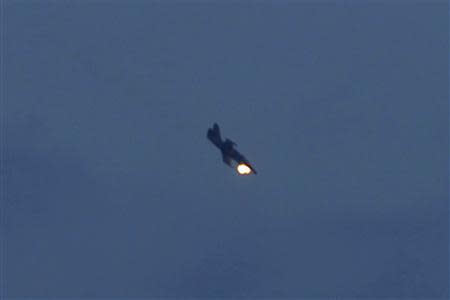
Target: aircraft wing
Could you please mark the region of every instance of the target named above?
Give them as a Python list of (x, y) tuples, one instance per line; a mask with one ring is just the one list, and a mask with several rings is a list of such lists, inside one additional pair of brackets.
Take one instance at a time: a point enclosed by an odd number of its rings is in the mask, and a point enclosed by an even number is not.
[(231, 157), (226, 155), (223, 153), (222, 154), (222, 158), (224, 163), (230, 166), (231, 166)]

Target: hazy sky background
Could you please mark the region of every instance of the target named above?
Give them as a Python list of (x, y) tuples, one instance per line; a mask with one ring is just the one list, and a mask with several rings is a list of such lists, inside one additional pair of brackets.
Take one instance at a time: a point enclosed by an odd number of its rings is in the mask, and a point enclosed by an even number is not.
[[(355, 298), (372, 297), (449, 298), (449, 148), (448, 1), (40, 1), (3, 0), (3, 124), (7, 134), (3, 147), (5, 161), (3, 173), (6, 184), (2, 199), (3, 273), (3, 297), (97, 297), (142, 298), (186, 297)], [(242, 177), (222, 163), (219, 152), (206, 138), (206, 129), (218, 121), (224, 136), (233, 139), (259, 172), (256, 176)]]

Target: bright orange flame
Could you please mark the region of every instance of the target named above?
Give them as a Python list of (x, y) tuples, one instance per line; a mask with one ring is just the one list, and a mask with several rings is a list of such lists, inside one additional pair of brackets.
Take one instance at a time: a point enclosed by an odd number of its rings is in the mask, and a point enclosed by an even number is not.
[(243, 175), (247, 175), (251, 173), (252, 171), (250, 167), (245, 164), (240, 164), (237, 166), (237, 170), (239, 174)]

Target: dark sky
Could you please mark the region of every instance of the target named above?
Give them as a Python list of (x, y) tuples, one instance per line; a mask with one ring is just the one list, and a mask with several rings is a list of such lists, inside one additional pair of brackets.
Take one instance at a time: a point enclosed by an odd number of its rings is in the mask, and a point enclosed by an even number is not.
[[(152, 298), (184, 297), (223, 298), (249, 297), (256, 298), (448, 298), (449, 294), (449, 101), (449, 52), (448, 1), (94, 1), (23, 1), (3, 0), (2, 83), (3, 135), (2, 248), (3, 297)], [(260, 172), (255, 176), (242, 177), (222, 163), (219, 152), (206, 138), (206, 130), (214, 122), (220, 123), (223, 135), (236, 141), (239, 149)]]

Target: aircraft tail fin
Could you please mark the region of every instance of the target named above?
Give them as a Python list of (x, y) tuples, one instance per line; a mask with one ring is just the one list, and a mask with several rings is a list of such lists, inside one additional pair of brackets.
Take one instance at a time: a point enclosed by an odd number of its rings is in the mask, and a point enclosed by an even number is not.
[(220, 129), (217, 123), (214, 123), (213, 127), (208, 129), (207, 136), (208, 139), (215, 145), (220, 148), (223, 142), (221, 137), (220, 130)]

